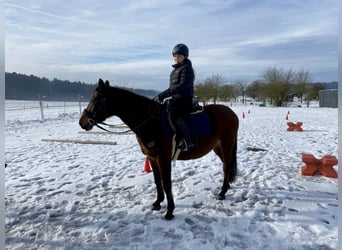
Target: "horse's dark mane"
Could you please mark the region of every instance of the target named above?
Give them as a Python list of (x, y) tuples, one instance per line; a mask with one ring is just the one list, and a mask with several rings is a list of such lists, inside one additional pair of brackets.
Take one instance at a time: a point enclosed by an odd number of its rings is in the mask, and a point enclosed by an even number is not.
[(132, 96), (139, 97), (141, 99), (146, 100), (150, 102), (153, 101), (150, 98), (145, 96), (132, 91), (132, 90), (125, 88), (117, 86), (110, 86), (110, 89), (114, 90), (112, 91), (117, 91), (121, 93), (119, 94), (126, 94)]
[(109, 96), (108, 97), (112, 102), (111, 106), (112, 108), (116, 107), (114, 113), (122, 119), (126, 120), (131, 125), (129, 126), (135, 127), (135, 125), (130, 123), (134, 120), (130, 117), (134, 116), (138, 121), (138, 123), (145, 119), (149, 117), (158, 117), (160, 109), (162, 106), (161, 104), (145, 96), (136, 93), (128, 89), (120, 87), (114, 86), (109, 86), (108, 92)]

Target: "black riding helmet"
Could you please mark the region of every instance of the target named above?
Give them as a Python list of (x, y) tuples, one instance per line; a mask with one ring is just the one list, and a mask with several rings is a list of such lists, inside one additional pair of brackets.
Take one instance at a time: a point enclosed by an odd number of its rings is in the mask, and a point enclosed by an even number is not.
[(172, 51), (172, 55), (176, 54), (180, 54), (186, 56), (184, 57), (188, 57), (189, 55), (189, 51), (188, 47), (184, 44), (179, 44), (175, 45), (175, 46)]

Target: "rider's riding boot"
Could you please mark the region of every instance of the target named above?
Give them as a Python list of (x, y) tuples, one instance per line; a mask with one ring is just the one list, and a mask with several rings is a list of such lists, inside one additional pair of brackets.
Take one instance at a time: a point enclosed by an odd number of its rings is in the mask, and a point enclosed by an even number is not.
[(176, 119), (176, 124), (184, 139), (184, 142), (177, 147), (183, 151), (185, 151), (190, 150), (195, 148), (195, 144), (193, 142), (186, 124), (184, 120), (180, 117)]

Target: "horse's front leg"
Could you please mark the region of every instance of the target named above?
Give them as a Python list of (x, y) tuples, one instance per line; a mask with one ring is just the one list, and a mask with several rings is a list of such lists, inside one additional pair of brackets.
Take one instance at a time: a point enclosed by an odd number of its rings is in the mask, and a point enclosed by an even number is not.
[(150, 163), (153, 171), (154, 179), (157, 190), (157, 197), (156, 201), (152, 204), (152, 210), (160, 210), (161, 207), (160, 204), (164, 199), (164, 193), (162, 185), (161, 176), (158, 164), (156, 161), (150, 160)]
[(161, 174), (162, 182), (162, 186), (166, 195), (167, 201), (167, 212), (165, 215), (165, 219), (170, 220), (174, 218), (173, 212), (175, 207), (172, 191), (171, 172), (171, 160), (167, 160), (169, 161), (159, 161), (159, 167)]

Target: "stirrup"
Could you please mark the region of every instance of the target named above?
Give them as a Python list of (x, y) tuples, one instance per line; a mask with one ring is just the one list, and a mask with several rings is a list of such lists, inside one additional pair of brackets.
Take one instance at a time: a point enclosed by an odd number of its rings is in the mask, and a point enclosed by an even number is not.
[(187, 151), (195, 148), (196, 147), (194, 143), (193, 142), (187, 143), (185, 143), (187, 142), (183, 140), (183, 141), (176, 147), (182, 151)]

